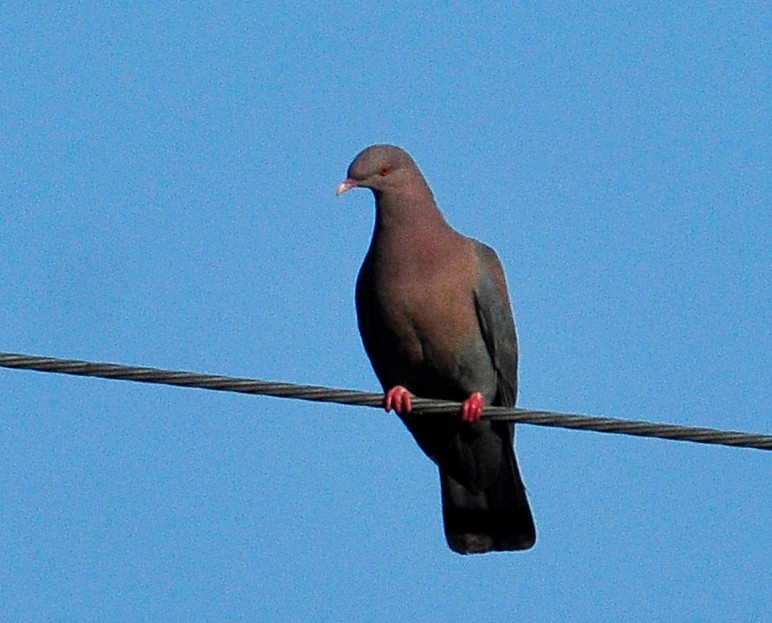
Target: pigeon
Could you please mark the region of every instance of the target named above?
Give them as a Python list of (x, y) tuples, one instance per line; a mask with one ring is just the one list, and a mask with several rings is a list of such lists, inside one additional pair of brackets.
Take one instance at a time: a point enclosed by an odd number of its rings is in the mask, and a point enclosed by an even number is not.
[[(459, 233), (449, 225), (437, 205), (431, 189), (410, 154), (394, 145), (371, 145), (358, 154), (348, 168), (346, 179), (337, 187), (337, 196), (357, 187), (372, 190), (375, 201), (375, 223), (372, 239), (357, 279), (355, 296), (358, 325), (365, 350), (385, 394), (385, 411), (395, 411), (424, 453), (439, 467), (444, 531), (448, 547), (459, 554), (469, 554), (530, 549), (537, 539), (534, 522), (514, 452), (514, 424), (482, 418), (484, 405), (514, 406), (517, 392), (517, 337), (503, 269), (493, 248)], [(412, 396), (462, 402), (459, 415), (419, 415), (412, 412)]]

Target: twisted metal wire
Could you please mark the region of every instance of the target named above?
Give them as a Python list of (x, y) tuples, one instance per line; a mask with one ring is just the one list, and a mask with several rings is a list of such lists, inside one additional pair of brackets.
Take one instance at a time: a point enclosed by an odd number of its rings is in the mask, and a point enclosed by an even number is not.
[[(0, 353), (0, 367), (119, 380), (298, 399), (310, 401), (377, 407), (383, 407), (383, 394), (325, 387), (263, 381), (252, 379), (104, 363), (7, 353)], [(772, 450), (772, 435), (759, 434), (638, 421), (492, 406), (484, 408), (483, 416), (487, 418), (544, 426), (711, 444), (767, 450)], [(420, 414), (458, 414), (460, 403), (415, 397), (412, 402), (414, 412)]]

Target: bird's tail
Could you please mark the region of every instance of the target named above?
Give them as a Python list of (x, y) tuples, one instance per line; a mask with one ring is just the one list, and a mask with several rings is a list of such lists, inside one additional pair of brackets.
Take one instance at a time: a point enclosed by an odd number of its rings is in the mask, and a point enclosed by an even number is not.
[(529, 549), (535, 544), (536, 534), (534, 522), (511, 442), (503, 440), (504, 450), (501, 455), (501, 466), (498, 477), (484, 490), (474, 491), (464, 486), (440, 469), (444, 526), (447, 543), (453, 551), (463, 554), (483, 553), (491, 551), (508, 551)]

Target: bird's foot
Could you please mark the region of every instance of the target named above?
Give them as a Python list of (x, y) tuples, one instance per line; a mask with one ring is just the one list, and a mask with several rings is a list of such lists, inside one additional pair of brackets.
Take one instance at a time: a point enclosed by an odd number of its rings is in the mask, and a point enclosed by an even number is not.
[(462, 404), (461, 415), (463, 421), (469, 423), (474, 423), (480, 420), (484, 406), (484, 400), (482, 394), (479, 392), (475, 392), (468, 397)]
[(389, 412), (393, 409), (400, 415), (408, 415), (412, 409), (411, 400), (411, 394), (405, 387), (397, 385), (390, 389), (386, 394), (384, 402), (385, 411)]

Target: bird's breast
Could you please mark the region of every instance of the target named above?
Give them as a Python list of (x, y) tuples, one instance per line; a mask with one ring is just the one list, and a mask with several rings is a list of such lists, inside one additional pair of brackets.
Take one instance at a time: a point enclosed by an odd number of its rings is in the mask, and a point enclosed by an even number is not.
[(485, 375), (484, 385), (488, 384), (489, 359), (480, 332), (474, 301), (474, 266), (466, 265), (453, 266), (445, 262), (409, 262), (404, 268), (398, 264), (384, 265), (366, 261), (361, 271), (357, 289), (357, 309), (361, 327), (369, 327), (363, 334), (365, 345), (376, 369), (388, 370), (391, 378), (381, 380), (384, 385), (402, 384), (418, 394), (430, 395), (427, 390), (439, 385), (446, 387), (458, 385), (460, 391), (467, 392), (467, 385), (483, 382), (469, 377), (481, 374)]

